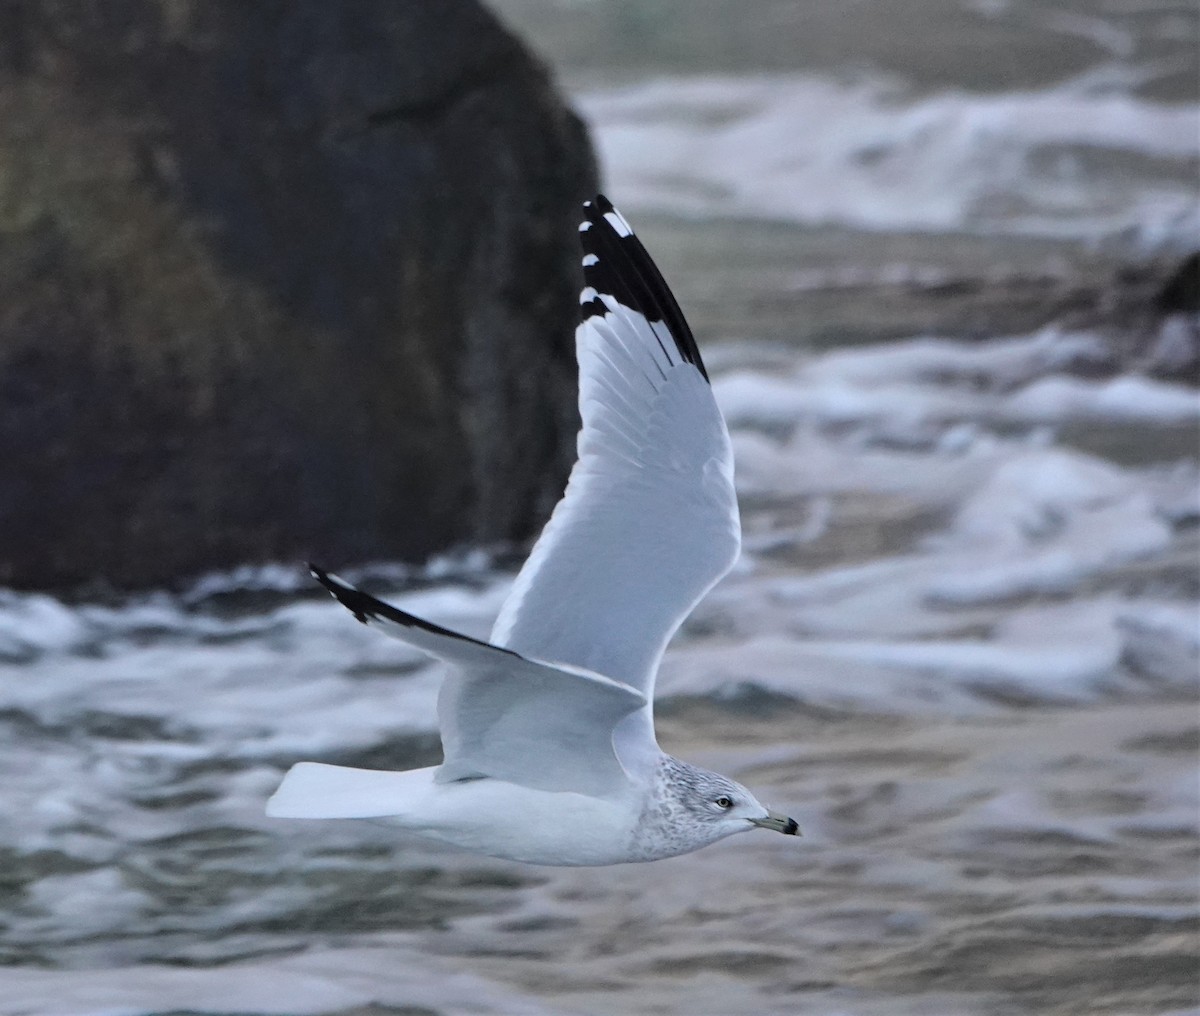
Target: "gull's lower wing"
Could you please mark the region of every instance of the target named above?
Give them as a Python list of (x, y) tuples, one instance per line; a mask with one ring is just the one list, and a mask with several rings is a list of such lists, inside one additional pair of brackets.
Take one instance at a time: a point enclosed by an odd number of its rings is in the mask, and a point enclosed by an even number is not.
[(522, 569), (492, 631), (492, 641), (527, 655), (583, 667), (633, 686), (651, 698), (658, 662), (670, 637), (707, 590), (733, 566), (741, 543), (729, 435), (715, 402), (696, 343), (665, 281), (626, 221), (605, 198), (586, 203), (580, 231), (586, 285), (581, 296), (583, 319), (576, 332), (582, 422), (576, 463), (566, 491)]
[(628, 786), (628, 777), (613, 749), (613, 729), (622, 718), (642, 708), (647, 700), (638, 691), (605, 677), (573, 669), (566, 670), (446, 629), (402, 611), (350, 585), (319, 568), (310, 565), (314, 577), (359, 620), (451, 664), (439, 694), (438, 713), (445, 759), (436, 777), (441, 782), (485, 776), (547, 791), (574, 791), (598, 797), (621, 792)]

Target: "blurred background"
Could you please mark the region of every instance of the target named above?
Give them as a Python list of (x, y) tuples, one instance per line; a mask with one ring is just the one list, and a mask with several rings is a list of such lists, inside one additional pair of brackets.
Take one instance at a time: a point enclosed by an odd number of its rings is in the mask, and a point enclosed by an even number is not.
[[(1200, 592), (1200, 196), (1200, 18), (1193, 3), (1151, 0), (867, 0), (835, 4), (765, 0), (501, 0), (425, 5), (10, 3), (0, 15), (0, 525), (0, 902), (0, 1013), (303, 1013), (1037, 1014), (1196, 1013)], [(804, 839), (749, 836), (655, 865), (554, 871), (457, 854), (375, 824), (268, 822), (261, 808), (287, 766), (303, 758), (400, 769), (437, 762), (435, 666), (353, 622), (310, 583), (298, 562), (313, 554), (418, 615), (485, 636), (530, 538), (557, 497), (573, 454), (575, 208), (597, 185), (621, 207), (663, 269), (695, 330), (733, 436), (746, 542), (741, 563), (683, 626), (660, 675), (659, 735), (665, 749), (736, 776), (799, 819)]]

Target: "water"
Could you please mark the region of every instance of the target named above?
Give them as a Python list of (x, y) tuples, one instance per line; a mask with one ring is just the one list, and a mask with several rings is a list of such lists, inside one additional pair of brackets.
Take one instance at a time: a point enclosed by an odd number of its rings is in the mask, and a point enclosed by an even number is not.
[(982, 94), (959, 91), (913, 94), (905, 84), (868, 79), (848, 83), (806, 75), (702, 76), (662, 79), (583, 94), (582, 111), (600, 129), (600, 150), (613, 192), (628, 194), (631, 202), (689, 215), (734, 214), (867, 230), (964, 231), (1096, 238), (1126, 232), (1151, 245), (1197, 229), (1195, 108), (1142, 99), (1095, 74), (1035, 90)]
[(701, 217), (737, 215), (876, 231), (955, 231), (1071, 237), (1094, 241), (1119, 235), (1149, 246), (1193, 243), (1197, 226), (1197, 22), (1195, 6), (1179, 1), (1072, 0), (1049, 8), (1035, 0), (915, 0), (902, 4), (864, 3), (838, 6), (771, 0), (601, 4), (506, 0), (496, 5), (558, 65), (597, 134), (607, 185), (625, 206)]
[[(817, 9), (798, 49), (785, 4), (612, 4), (500, 4), (554, 59), (598, 128), (610, 188), (664, 264), (694, 322), (734, 439), (746, 538), (742, 563), (685, 624), (660, 677), (663, 746), (737, 777), (801, 821), (803, 840), (751, 834), (672, 862), (594, 870), (542, 870), (454, 853), (374, 824), (267, 821), (261, 807), (290, 763), (301, 758), (398, 768), (434, 763), (437, 672), (418, 653), (355, 624), (292, 564), (205, 578), (183, 589), (99, 602), (0, 592), (0, 1013), (441, 1013), (1154, 1013), (1195, 1011), (1196, 884), (1200, 506), (1196, 392), (1113, 365), (1111, 325), (1038, 324), (1026, 282), (1095, 279), (1118, 264), (1182, 250), (1192, 225), (1183, 196), (1197, 156), (1180, 123), (1197, 112), (1190, 77), (1177, 71), (1196, 17), (1186, 4), (923, 3), (843, 7), (847, 23)], [(408, 610), (471, 634), (485, 635), (512, 578), (507, 561), (475, 552), (417, 569), (381, 564), (359, 577)], [(1076, 171), (1029, 175), (1067, 150), (1083, 152)], [(964, 277), (980, 283), (969, 299), (932, 295)], [(857, 158), (876, 136), (885, 148), (875, 161)]]

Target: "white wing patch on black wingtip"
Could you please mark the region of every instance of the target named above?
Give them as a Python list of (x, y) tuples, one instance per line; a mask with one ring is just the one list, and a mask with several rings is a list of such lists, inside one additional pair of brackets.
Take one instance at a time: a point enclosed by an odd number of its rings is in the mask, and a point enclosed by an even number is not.
[(633, 235), (632, 229), (622, 215), (614, 208), (603, 215), (605, 219), (622, 238)]
[(600, 195), (584, 204), (586, 218), (580, 226), (585, 285), (580, 301), (582, 318), (585, 323), (592, 317), (618, 313), (617, 305), (640, 330), (647, 330), (660, 347), (668, 366), (682, 361), (694, 365), (707, 381), (708, 376), (694, 338), (680, 309), (662, 275), (628, 223), (606, 198)]

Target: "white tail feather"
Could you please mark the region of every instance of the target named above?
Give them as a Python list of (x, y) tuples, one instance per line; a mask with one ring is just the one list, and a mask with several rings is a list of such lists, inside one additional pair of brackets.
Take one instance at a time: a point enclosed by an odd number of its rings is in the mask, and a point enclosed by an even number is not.
[(266, 814), (273, 817), (310, 819), (359, 818), (394, 816), (406, 810), (406, 802), (410, 795), (411, 773), (359, 769), (311, 762), (301, 762), (292, 767), (277, 790), (267, 803)]

